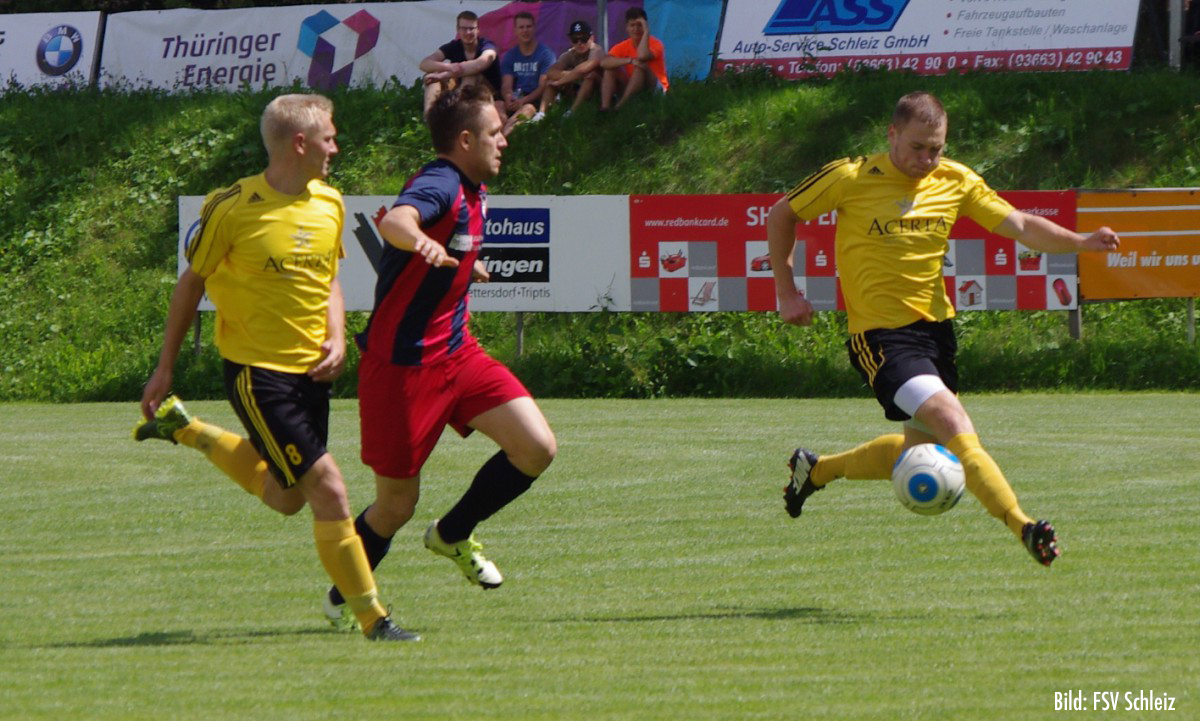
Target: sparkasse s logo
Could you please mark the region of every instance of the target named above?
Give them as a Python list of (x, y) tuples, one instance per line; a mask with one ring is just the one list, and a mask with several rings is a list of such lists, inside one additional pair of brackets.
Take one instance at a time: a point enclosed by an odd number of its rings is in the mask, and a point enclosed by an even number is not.
[(763, 31), (764, 35), (819, 34), (853, 32), (891, 32), (910, 0), (782, 0)]

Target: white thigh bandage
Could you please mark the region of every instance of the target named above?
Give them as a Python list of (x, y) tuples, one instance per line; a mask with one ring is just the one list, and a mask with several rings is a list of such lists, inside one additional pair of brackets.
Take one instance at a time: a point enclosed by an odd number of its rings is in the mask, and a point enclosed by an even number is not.
[(930, 397), (939, 392), (948, 389), (939, 376), (927, 374), (915, 376), (904, 383), (897, 391), (893, 400), (896, 406), (909, 415), (914, 416), (916, 412)]

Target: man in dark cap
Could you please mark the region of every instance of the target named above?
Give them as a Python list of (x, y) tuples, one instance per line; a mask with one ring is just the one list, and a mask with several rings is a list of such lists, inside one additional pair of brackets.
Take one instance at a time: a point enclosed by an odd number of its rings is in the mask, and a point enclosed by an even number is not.
[(586, 21), (578, 20), (569, 25), (568, 37), (572, 46), (559, 56), (557, 60), (547, 71), (547, 85), (542, 97), (540, 110), (543, 114), (560, 94), (574, 97), (573, 106), (564, 113), (564, 117), (569, 116), (592, 95), (602, 76), (599, 64), (605, 52), (595, 44), (591, 27)]

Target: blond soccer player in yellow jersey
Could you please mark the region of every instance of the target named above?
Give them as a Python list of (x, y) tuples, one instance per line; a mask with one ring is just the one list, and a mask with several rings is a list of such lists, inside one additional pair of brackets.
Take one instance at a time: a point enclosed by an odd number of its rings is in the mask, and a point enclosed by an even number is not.
[(806, 498), (836, 478), (886, 479), (903, 448), (936, 441), (956, 454), (965, 468), (967, 487), (993, 516), (1005, 523), (1039, 564), (1049, 566), (1060, 554), (1055, 530), (1048, 521), (1031, 519), (1022, 509), (999, 467), (980, 443), (975, 427), (957, 395), (956, 341), (951, 323), (954, 313), (941, 273), (951, 227), (961, 214), (971, 218), (984, 227), (1042, 252), (1115, 251), (1119, 236), (1106, 226), (1085, 237), (1042, 217), (1015, 210), (967, 166), (942, 157), (949, 123), (939, 99), (920, 91), (903, 96), (896, 105), (888, 131), (889, 152), (832, 162), (802, 181), (773, 207), (768, 217), (768, 241), (781, 317), (787, 324), (810, 325), (814, 308), (795, 287), (792, 260), (798, 222), (837, 211), (836, 256), (851, 336), (848, 345), (851, 362), (874, 391), (888, 419), (903, 422), (903, 434), (885, 435), (842, 453), (819, 456), (805, 448), (796, 449), (789, 463), (793, 473), (784, 491), (786, 512), (798, 518)]
[[(307, 504), (311, 508), (316, 552), (331, 579), (347, 600), (347, 606), (369, 640), (414, 641), (420, 637), (397, 626), (378, 599), (374, 578), (351, 518), (343, 475), (326, 449), (331, 381), (343, 371), (345, 358), (344, 303), (337, 276), (344, 212), (341, 194), (323, 181), (337, 149), (332, 101), (317, 94), (288, 94), (272, 99), (262, 114), (260, 129), (269, 159), (265, 171), (208, 194), (201, 213), (201, 225), (185, 254), (189, 265), (179, 279), (171, 299), (160, 359), (144, 390), (141, 407), (144, 419), (134, 430), (134, 439), (161, 438), (200, 450), (218, 468), (273, 509), (290, 516)], [(206, 291), (216, 308), (216, 341), (224, 362), (226, 394), (249, 435), (249, 439), (194, 418), (170, 392), (174, 362), (201, 297)]]

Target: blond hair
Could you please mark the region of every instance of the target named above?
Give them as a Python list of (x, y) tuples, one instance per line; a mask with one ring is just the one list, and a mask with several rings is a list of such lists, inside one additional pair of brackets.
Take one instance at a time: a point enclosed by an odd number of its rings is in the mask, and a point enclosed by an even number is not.
[(286, 94), (277, 97), (268, 104), (263, 113), (260, 123), (260, 130), (264, 144), (269, 154), (281, 143), (285, 143), (297, 132), (306, 134), (320, 128), (326, 117), (333, 117), (333, 102), (327, 97), (316, 94)]

